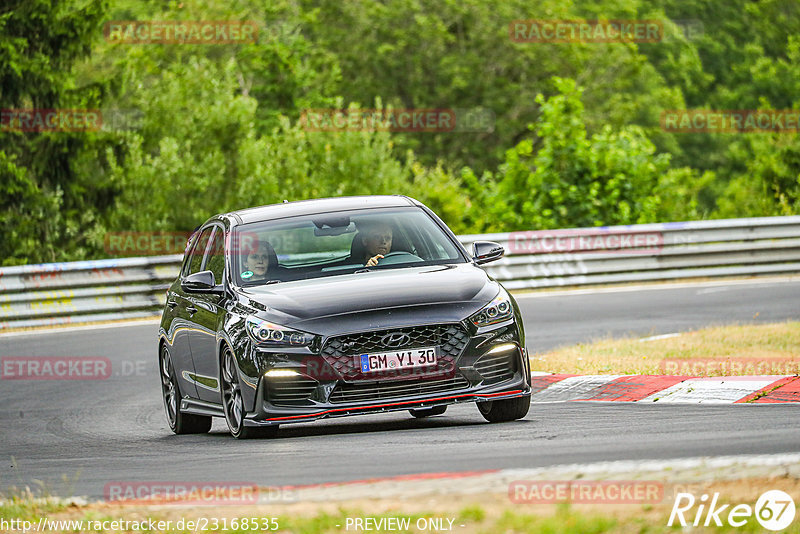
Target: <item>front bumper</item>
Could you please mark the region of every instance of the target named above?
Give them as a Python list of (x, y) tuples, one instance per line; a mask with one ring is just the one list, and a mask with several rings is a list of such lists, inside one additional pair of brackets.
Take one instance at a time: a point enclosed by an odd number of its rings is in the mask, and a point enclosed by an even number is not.
[(474, 392), (422, 399), (404, 400), (379, 404), (330, 408), (325, 410), (311, 413), (288, 415), (278, 415), (279, 412), (265, 412), (250, 415), (245, 421), (245, 426), (259, 426), (310, 421), (327, 418), (380, 413), (416, 409), (467, 402), (478, 402), (505, 399), (531, 395), (531, 388), (526, 384), (523, 389), (515, 389), (499, 392)]
[(325, 418), (415, 409), (459, 403), (497, 400), (530, 395), (530, 373), (525, 349), (520, 342), (518, 330), (513, 320), (484, 331), (473, 332), (464, 338), (447, 358), (440, 358), (439, 367), (423, 375), (386, 377), (382, 379), (369, 379), (356, 371), (341, 367), (341, 357), (335, 355), (295, 358), (282, 354), (266, 370), (280, 369), (284, 375), (272, 378), (267, 372), (259, 377), (253, 411), (246, 416), (245, 425), (257, 426), (309, 421)]

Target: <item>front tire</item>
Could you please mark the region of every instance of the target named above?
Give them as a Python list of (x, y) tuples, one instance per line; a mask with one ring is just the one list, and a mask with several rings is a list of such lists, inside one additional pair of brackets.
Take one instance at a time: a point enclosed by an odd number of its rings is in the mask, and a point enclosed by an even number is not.
[(182, 413), (179, 406), (181, 395), (175, 371), (168, 348), (162, 344), (159, 359), (159, 365), (162, 389), (162, 397), (169, 426), (174, 434), (189, 434), (206, 433), (210, 430), (212, 423), (212, 417)]
[(523, 418), (528, 413), (530, 405), (530, 396), (526, 396), (509, 399), (479, 402), (476, 403), (481, 414), (489, 423), (507, 422)]
[(260, 427), (249, 427), (244, 425), (245, 412), (238, 373), (234, 357), (230, 349), (226, 348), (223, 353), (221, 369), (222, 403), (226, 421), (231, 434), (236, 439), (251, 439), (275, 436), (279, 425)]

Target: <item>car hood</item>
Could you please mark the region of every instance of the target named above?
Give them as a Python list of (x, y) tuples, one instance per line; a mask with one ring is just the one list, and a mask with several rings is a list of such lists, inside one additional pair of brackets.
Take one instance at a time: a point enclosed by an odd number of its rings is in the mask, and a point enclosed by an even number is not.
[(481, 308), (497, 294), (499, 287), (483, 270), (471, 264), (460, 264), (384, 270), (320, 278), (242, 289), (242, 294), (253, 308), (267, 308), (266, 317), (287, 326), (321, 334), (426, 323), (460, 321)]

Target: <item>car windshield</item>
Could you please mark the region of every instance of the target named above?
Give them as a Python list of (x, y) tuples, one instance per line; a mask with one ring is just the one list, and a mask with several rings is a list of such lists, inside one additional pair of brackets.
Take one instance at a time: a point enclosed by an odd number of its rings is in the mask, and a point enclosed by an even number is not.
[(303, 279), (334, 276), (357, 272), (466, 262), (465, 258), (453, 241), (426, 212), (419, 208), (399, 208), (393, 209), (344, 211), (245, 224), (236, 228), (232, 242), (237, 244), (239, 253), (233, 254), (234, 282), (244, 287)]

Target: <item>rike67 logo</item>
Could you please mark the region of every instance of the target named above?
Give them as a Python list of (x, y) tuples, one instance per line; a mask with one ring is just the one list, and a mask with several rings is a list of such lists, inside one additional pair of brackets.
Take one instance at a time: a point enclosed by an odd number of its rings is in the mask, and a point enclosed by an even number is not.
[[(781, 490), (769, 490), (760, 496), (753, 507), (747, 504), (719, 504), (719, 493), (714, 493), (709, 502), (709, 495), (703, 494), (698, 500), (690, 493), (677, 493), (675, 500), (667, 525), (672, 527), (675, 522), (683, 527), (687, 526), (687, 515), (692, 526), (722, 526), (726, 523), (733, 527), (742, 527), (755, 517), (756, 521), (765, 529), (773, 531), (780, 531), (786, 529), (792, 522), (795, 516), (795, 504), (791, 496)], [(692, 521), (692, 510), (696, 504), (697, 508)]]

